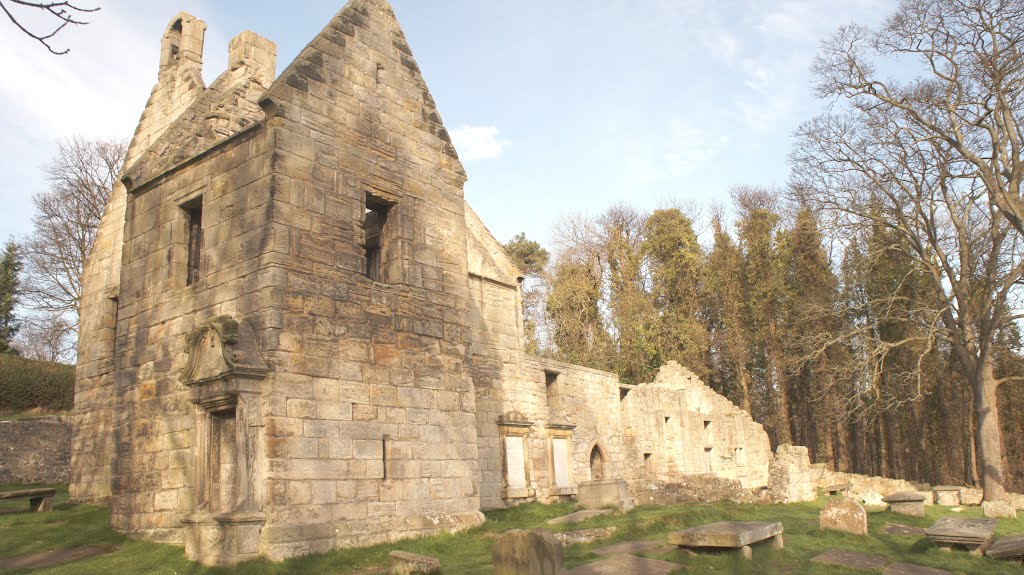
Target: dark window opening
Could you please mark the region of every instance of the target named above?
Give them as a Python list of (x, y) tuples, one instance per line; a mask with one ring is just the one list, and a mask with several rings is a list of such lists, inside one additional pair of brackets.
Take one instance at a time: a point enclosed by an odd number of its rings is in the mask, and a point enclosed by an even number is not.
[(200, 276), (202, 252), (202, 199), (201, 197), (182, 205), (182, 208), (186, 215), (187, 241), (187, 261), (186, 284), (190, 286), (196, 283)]
[(652, 453), (644, 453), (643, 458), (645, 469), (648, 474), (652, 474), (654, 471), (654, 463), (652, 457)]
[(671, 418), (668, 416), (664, 416), (664, 420), (665, 424), (667, 424), (669, 423)]
[(366, 277), (376, 282), (382, 281), (382, 258), (384, 247), (384, 232), (390, 206), (372, 197), (367, 194), (364, 221), (365, 242), (364, 242), (366, 266), (365, 273)]
[(545, 371), (545, 383), (548, 406), (554, 408), (558, 408), (558, 401), (557, 384), (559, 373), (551, 371)]

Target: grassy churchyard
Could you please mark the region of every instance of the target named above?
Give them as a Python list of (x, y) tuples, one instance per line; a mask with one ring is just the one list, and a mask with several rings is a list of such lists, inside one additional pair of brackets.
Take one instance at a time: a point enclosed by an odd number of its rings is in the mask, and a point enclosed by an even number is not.
[[(385, 565), (387, 553), (397, 548), (440, 558), (443, 574), (491, 574), (491, 546), (496, 535), (510, 529), (541, 527), (555, 532), (614, 527), (612, 534), (592, 542), (574, 544), (566, 547), (566, 566), (570, 568), (600, 559), (592, 551), (619, 542), (637, 540), (666, 540), (669, 532), (717, 521), (783, 521), (786, 549), (777, 552), (764, 545), (754, 547), (754, 561), (741, 561), (733, 554), (693, 554), (677, 550), (647, 556), (680, 564), (680, 572), (697, 573), (800, 574), (861, 574), (873, 572), (812, 563), (810, 559), (832, 548), (884, 556), (895, 562), (912, 563), (964, 574), (1020, 574), (1021, 566), (959, 552), (945, 552), (935, 547), (922, 535), (892, 535), (884, 532), (888, 523), (925, 528), (944, 515), (980, 517), (980, 508), (966, 508), (959, 514), (946, 507), (930, 506), (924, 519), (892, 514), (886, 511), (869, 511), (869, 535), (865, 537), (818, 531), (818, 512), (826, 500), (823, 496), (815, 502), (785, 505), (743, 505), (728, 503), (641, 507), (627, 514), (612, 513), (569, 525), (547, 525), (546, 520), (572, 512), (572, 504), (546, 505), (532, 504), (513, 509), (488, 512), (485, 525), (464, 533), (429, 537), (366, 548), (343, 550), (276, 563), (257, 561), (244, 564), (232, 570), (205, 568), (187, 561), (180, 547), (127, 540), (107, 527), (107, 508), (67, 503), (67, 486), (53, 486), (59, 488), (52, 513), (0, 513), (0, 564), (12, 557), (46, 551), (96, 545), (109, 545), (112, 552), (56, 566), (16, 571), (0, 568), (0, 572), (44, 574), (106, 575), (148, 573), (172, 575), (230, 573), (253, 574), (318, 573), (345, 574)], [(996, 537), (1024, 531), (1024, 519), (1000, 519)], [(3, 503), (0, 510), (24, 509), (25, 501)]]

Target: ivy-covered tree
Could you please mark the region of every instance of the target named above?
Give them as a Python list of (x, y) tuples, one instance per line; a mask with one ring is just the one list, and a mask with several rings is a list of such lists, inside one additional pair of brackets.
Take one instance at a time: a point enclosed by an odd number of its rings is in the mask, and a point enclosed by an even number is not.
[(20, 280), (19, 275), (22, 265), (19, 249), (16, 243), (9, 241), (5, 246), (0, 264), (0, 353), (17, 353), (11, 345), (13, 339), (18, 332), (19, 326), (15, 314), (15, 309), (18, 303), (20, 294)]

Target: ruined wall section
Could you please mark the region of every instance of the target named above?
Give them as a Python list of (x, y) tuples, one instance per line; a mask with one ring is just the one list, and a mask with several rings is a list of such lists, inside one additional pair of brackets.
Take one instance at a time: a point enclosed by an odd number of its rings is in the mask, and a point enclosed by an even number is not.
[[(110, 494), (110, 464), (113, 451), (112, 432), (115, 399), (112, 393), (113, 347), (125, 217), (126, 188), (119, 180), (114, 186), (100, 222), (92, 248), (83, 267), (77, 366), (75, 411), (72, 446), (72, 470), (69, 489), (72, 500), (98, 503), (105, 502)], [(181, 114), (195, 103), (206, 89), (202, 79), (202, 59), (205, 22), (181, 12), (170, 22), (161, 42), (161, 63), (158, 77), (126, 155), (125, 167), (131, 166), (148, 147), (167, 130)]]
[(633, 451), (633, 464), (629, 466), (630, 474), (625, 477), (630, 484), (639, 486), (652, 482), (680, 482), (684, 476), (706, 474), (739, 481), (744, 488), (767, 486), (772, 455), (768, 438), (763, 428), (745, 412), (707, 386), (693, 372), (671, 361), (662, 367), (653, 382), (641, 384), (630, 390), (621, 402), (624, 421), (624, 434)]
[[(263, 105), (274, 113), (268, 124), (275, 137), (273, 226), (288, 233), (284, 251), (273, 259), (286, 278), (285, 290), (274, 301), (285, 323), (279, 350), (272, 357), (280, 372), (268, 380), (266, 420), (268, 520), (263, 536), (264, 553), (273, 559), (472, 526), (480, 523), (474, 393), (468, 369), (469, 302), (463, 186), (465, 175), (390, 6), (374, 0), (352, 0), (300, 54), (269, 91)], [(376, 268), (371, 279), (371, 222), (383, 220)]]

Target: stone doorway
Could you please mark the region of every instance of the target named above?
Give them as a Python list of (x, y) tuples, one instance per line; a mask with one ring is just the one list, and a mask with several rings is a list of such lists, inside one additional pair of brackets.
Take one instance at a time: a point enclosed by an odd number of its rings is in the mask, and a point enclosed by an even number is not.
[(590, 470), (591, 480), (598, 480), (605, 479), (605, 458), (599, 446), (595, 445), (590, 454)]

